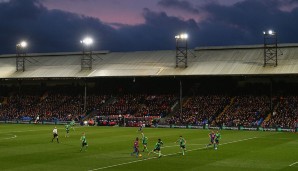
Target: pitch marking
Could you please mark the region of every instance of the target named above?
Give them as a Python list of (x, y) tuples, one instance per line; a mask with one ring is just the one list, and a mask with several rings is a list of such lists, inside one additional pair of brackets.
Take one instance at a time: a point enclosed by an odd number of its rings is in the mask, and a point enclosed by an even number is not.
[[(8, 139), (12, 139), (17, 138), (17, 135), (13, 135), (14, 136), (6, 138), (0, 138), (5, 140)], [(12, 135), (12, 134), (6, 134), (8, 135)]]
[[(87, 170), (90, 171), (94, 171), (106, 169), (115, 167), (124, 165), (128, 165), (128, 164), (140, 162), (149, 160), (159, 158), (157, 157), (150, 157), (152, 158), (148, 158), (139, 160), (132, 161), (130, 162), (126, 162), (118, 164), (102, 167), (94, 169)], [(258, 137), (254, 137), (250, 138), (240, 140), (237, 140), (225, 143), (219, 144), (220, 145), (224, 145), (233, 143), (242, 142), (240, 141), (245, 141), (257, 138)], [(201, 150), (206, 148), (207, 147), (203, 147), (194, 149), (190, 150), (185, 151), (187, 152)], [(182, 152), (178, 152), (176, 153), (175, 153), (163, 155), (163, 157), (175, 155), (180, 153)]]
[(295, 162), (289, 165), (290, 167), (296, 165), (294, 164), (298, 164), (298, 162)]
[[(179, 145), (173, 145), (171, 146), (164, 146), (160, 148), (163, 148), (174, 147), (181, 146)], [(201, 145), (207, 145), (205, 144), (186, 144), (186, 146), (190, 146)]]

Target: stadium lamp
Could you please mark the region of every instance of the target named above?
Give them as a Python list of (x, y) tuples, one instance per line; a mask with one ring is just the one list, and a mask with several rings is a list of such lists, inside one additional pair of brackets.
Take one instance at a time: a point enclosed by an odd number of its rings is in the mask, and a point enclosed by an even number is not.
[(273, 35), (274, 33), (271, 29), (270, 31), (269, 29), (268, 34)]
[(22, 48), (26, 48), (27, 46), (27, 42), (26, 41), (22, 41), (16, 45), (17, 47)]
[(263, 31), (263, 34), (266, 35), (266, 34), (269, 35), (275, 35), (276, 33), (272, 30), (268, 30), (268, 32)]
[(87, 37), (79, 42), (81, 42), (81, 43), (88, 46), (92, 44), (93, 44), (93, 39), (89, 37)]
[(188, 37), (188, 35), (184, 33), (183, 34), (177, 35), (174, 37), (177, 39), (187, 39)]

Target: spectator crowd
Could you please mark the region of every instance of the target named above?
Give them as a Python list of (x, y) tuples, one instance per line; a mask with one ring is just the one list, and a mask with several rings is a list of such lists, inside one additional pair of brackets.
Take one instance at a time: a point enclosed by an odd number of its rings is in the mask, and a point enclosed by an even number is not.
[(108, 117), (106, 118), (117, 120), (119, 115), (126, 116), (127, 120), (133, 125), (140, 121), (145, 124), (148, 119), (141, 118), (165, 118), (165, 123), (177, 125), (202, 125), (223, 126), (236, 127), (240, 126), (247, 127), (272, 127), (293, 128), (297, 125), (298, 117), (298, 95), (275, 96), (271, 98), (267, 95), (245, 94), (237, 95), (215, 93), (187, 96), (183, 97), (182, 108), (179, 104), (179, 95), (172, 93), (127, 93), (129, 92), (102, 94), (92, 90), (86, 97), (75, 88), (65, 87), (56, 87), (40, 90), (35, 90), (31, 89), (20, 91), (10, 90), (4, 95), (0, 96), (0, 120), (34, 120), (37, 116), (44, 121), (66, 121), (74, 119), (78, 121), (89, 115), (96, 116), (100, 118)]

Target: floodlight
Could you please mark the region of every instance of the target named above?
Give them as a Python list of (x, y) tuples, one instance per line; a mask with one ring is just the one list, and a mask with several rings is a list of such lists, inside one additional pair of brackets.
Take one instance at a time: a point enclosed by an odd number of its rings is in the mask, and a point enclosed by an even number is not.
[(27, 42), (23, 41), (20, 43), (21, 47), (25, 48), (26, 46), (27, 48)]
[(263, 34), (266, 35), (275, 35), (277, 33), (272, 30), (268, 30), (267, 32), (265, 31), (263, 31)]
[(188, 35), (186, 34), (181, 34), (181, 38), (183, 39), (187, 39), (188, 37)]
[(87, 46), (92, 44), (93, 43), (93, 39), (89, 37), (87, 37), (79, 42), (82, 42), (80, 43), (87, 45)]
[(274, 33), (271, 29), (270, 31), (269, 29), (268, 34), (273, 35)]
[(188, 37), (188, 35), (184, 33), (183, 34), (177, 35), (174, 37), (177, 39), (187, 39)]
[(26, 48), (27, 46), (27, 42), (26, 41), (22, 41), (15, 46), (17, 46), (21, 48)]

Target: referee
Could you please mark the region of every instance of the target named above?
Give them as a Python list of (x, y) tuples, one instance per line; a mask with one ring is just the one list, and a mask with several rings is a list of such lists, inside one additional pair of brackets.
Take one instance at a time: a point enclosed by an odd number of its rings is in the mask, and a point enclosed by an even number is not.
[(52, 143), (55, 138), (57, 139), (57, 143), (59, 143), (58, 135), (58, 131), (56, 127), (53, 129), (53, 136)]

